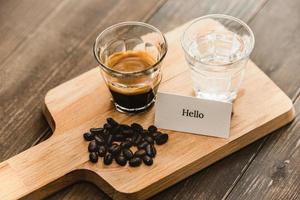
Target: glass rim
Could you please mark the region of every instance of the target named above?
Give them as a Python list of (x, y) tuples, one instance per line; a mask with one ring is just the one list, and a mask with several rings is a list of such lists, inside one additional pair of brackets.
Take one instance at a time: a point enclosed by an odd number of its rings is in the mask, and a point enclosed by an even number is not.
[[(101, 68), (107, 72), (114, 74), (116, 76), (137, 76), (151, 73), (156, 70), (156, 69), (165, 57), (168, 50), (168, 46), (167, 41), (163, 33), (157, 28), (147, 23), (136, 21), (123, 21), (125, 22), (120, 22), (115, 24), (108, 27), (98, 34), (93, 46), (93, 52), (94, 56), (99, 64), (100, 64)], [(97, 41), (99, 41), (102, 36), (107, 32), (117, 27), (125, 26), (128, 25), (135, 25), (143, 27), (146, 27), (153, 30), (158, 33), (161, 37), (165, 46), (165, 50), (160, 58), (154, 64), (147, 68), (142, 70), (130, 72), (126, 72), (115, 70), (103, 63), (97, 54), (96, 50), (97, 46), (96, 48)]]
[[(225, 67), (231, 65), (247, 58), (249, 58), (249, 57), (253, 50), (255, 45), (255, 38), (253, 32), (249, 26), (243, 21), (242, 20), (232, 16), (223, 14), (208, 14), (210, 15), (205, 15), (201, 17), (195, 19), (191, 21), (189, 25), (185, 28), (180, 38), (181, 44), (185, 53), (192, 57), (198, 62), (204, 65), (211, 66), (223, 66)], [(205, 63), (200, 60), (196, 57), (192, 56), (189, 52), (188, 54), (187, 48), (183, 41), (188, 29), (196, 23), (200, 21), (206, 19), (210, 19), (208, 18), (215, 19), (225, 19), (230, 20), (236, 22), (246, 29), (250, 35), (250, 40), (251, 46), (245, 55), (244, 55), (240, 58), (234, 61), (222, 64), (211, 64)]]

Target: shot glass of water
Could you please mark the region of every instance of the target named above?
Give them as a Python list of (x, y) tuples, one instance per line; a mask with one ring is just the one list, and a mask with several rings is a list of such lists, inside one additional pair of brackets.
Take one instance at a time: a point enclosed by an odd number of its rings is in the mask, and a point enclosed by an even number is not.
[(255, 41), (253, 33), (247, 24), (240, 20), (231, 16), (216, 14), (201, 17), (196, 19), (187, 27), (182, 36), (181, 39), (182, 46), (184, 50), (186, 59), (189, 65), (194, 86), (195, 94), (198, 98), (210, 99), (220, 101), (230, 102), (236, 98), (238, 90), (243, 79), (247, 62), (254, 46)]

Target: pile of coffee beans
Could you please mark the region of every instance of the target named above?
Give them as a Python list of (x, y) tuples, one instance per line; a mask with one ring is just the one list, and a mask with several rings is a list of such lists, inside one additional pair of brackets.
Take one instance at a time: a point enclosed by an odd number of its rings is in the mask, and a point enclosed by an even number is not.
[(140, 124), (136, 123), (129, 125), (119, 123), (112, 118), (107, 118), (107, 123), (104, 124), (103, 127), (97, 128), (91, 128), (89, 132), (84, 133), (83, 136), (86, 141), (89, 141), (88, 150), (90, 152), (89, 157), (90, 161), (94, 163), (98, 163), (98, 157), (103, 157), (103, 163), (106, 165), (110, 165), (114, 160), (121, 166), (125, 166), (128, 162), (131, 167), (135, 167), (139, 166), (143, 163), (149, 166), (153, 164), (153, 159), (156, 155), (156, 151), (155, 144), (160, 145), (165, 144), (168, 140), (168, 134), (160, 132), (154, 125), (149, 126), (148, 129), (144, 129)]

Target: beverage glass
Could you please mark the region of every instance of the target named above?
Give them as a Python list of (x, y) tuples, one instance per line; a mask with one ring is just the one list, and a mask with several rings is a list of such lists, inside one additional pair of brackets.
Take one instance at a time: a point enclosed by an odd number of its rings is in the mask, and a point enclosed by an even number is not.
[(181, 42), (185, 55), (186, 60), (189, 66), (194, 87), (195, 95), (200, 98), (215, 100), (220, 101), (230, 102), (236, 98), (238, 90), (243, 79), (247, 62), (254, 46), (255, 41), (253, 33), (246, 23), (238, 19), (231, 16), (218, 14), (214, 14), (201, 17), (194, 20), (185, 30), (181, 38)]
[(144, 111), (154, 103), (158, 87), (162, 79), (161, 64), (167, 52), (167, 43), (163, 34), (156, 28), (148, 24), (140, 22), (122, 22), (109, 27), (99, 34), (94, 45), (94, 54), (100, 66), (102, 75), (111, 93), (114, 104), (117, 110), (123, 112), (134, 113)]

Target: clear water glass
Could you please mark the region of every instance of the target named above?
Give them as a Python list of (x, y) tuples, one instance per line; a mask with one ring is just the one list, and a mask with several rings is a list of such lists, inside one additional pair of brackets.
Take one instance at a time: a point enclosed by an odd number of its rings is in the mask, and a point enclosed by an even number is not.
[(185, 53), (186, 60), (190, 68), (191, 76), (194, 86), (195, 95), (199, 98), (230, 102), (236, 98), (238, 90), (243, 79), (247, 62), (254, 46), (255, 41), (253, 33), (247, 24), (239, 19), (226, 15), (215, 14), (201, 17), (194, 20), (185, 30), (181, 38), (181, 42)]

